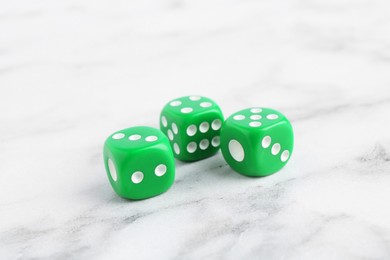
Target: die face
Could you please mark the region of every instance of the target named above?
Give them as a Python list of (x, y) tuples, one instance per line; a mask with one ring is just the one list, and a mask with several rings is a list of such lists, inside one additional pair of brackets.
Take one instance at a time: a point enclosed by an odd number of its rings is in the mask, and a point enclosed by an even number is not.
[(187, 96), (170, 101), (164, 108), (160, 116), (160, 128), (162, 132), (166, 134), (169, 139), (174, 152), (174, 155), (177, 159), (185, 161), (194, 161), (203, 159), (211, 156), (218, 152), (220, 144), (220, 131), (223, 120), (223, 115), (221, 110), (215, 102), (208, 98), (197, 96)]
[(221, 131), (221, 148), (224, 158), (233, 169), (242, 174), (250, 176), (265, 176), (276, 172), (286, 165), (292, 152), (294, 139), (292, 126), (285, 116), (276, 110), (265, 108), (250, 108), (235, 113), (226, 120)]
[(163, 133), (157, 129), (146, 127), (134, 127), (119, 131), (110, 136), (106, 141), (104, 148), (104, 160), (108, 178), (113, 188), (118, 195), (125, 198), (134, 200), (149, 198), (160, 194), (168, 190), (173, 183), (175, 174), (174, 160), (172, 151), (169, 142)]

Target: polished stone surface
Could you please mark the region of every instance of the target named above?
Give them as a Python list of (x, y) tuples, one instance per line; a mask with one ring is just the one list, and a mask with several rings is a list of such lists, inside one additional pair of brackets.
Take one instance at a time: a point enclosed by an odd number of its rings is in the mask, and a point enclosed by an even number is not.
[[(20, 0), (0, 2), (0, 259), (390, 259), (390, 1), (348, 0), (177, 1), (79, 1)], [(190, 94), (206, 95), (218, 102), (226, 116), (246, 107), (259, 106), (276, 108), (290, 118), (295, 130), (296, 144), (290, 162), (281, 172), (265, 178), (249, 178), (233, 172), (220, 155), (195, 163), (177, 162), (176, 182), (167, 193), (149, 200), (133, 202), (120, 199), (111, 189), (103, 167), (102, 148), (105, 138), (116, 130), (137, 125), (158, 126), (160, 110), (169, 99)]]

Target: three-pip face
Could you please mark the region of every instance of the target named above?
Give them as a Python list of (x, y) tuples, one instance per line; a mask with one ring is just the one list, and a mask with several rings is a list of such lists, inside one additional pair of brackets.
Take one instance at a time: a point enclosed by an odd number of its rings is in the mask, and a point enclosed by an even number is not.
[(214, 155), (218, 150), (220, 146), (220, 129), (224, 120), (222, 112), (218, 105), (212, 100), (208, 98), (199, 96), (187, 96), (172, 100), (166, 104), (161, 113), (160, 118), (160, 129), (169, 139), (174, 152), (174, 155), (177, 159), (185, 161), (194, 161), (203, 159)]
[(121, 130), (109, 136), (104, 145), (104, 162), (108, 178), (114, 190), (119, 196), (129, 199), (145, 199), (161, 194), (170, 188), (174, 181), (175, 175), (174, 157), (184, 161), (196, 161), (212, 156), (221, 148), (222, 154), (226, 161), (235, 171), (248, 176), (265, 176), (273, 173), (284, 167), (290, 158), (293, 149), (294, 139), (292, 126), (286, 117), (278, 111), (267, 108), (248, 108), (235, 113), (225, 121), (221, 110), (217, 104), (209, 98), (198, 96), (187, 96), (171, 100), (162, 110), (160, 117), (160, 130), (154, 128), (141, 126)]
[(129, 199), (143, 199), (155, 196), (164, 192), (170, 188), (174, 181), (175, 173), (175, 169), (173, 153), (167, 138), (160, 130), (154, 128), (141, 126), (139, 127), (134, 127), (118, 131), (107, 138), (104, 147), (104, 162), (108, 178), (115, 192), (120, 196)]
[(294, 139), (292, 126), (286, 117), (278, 111), (267, 108), (250, 108), (239, 111), (233, 114), (225, 121), (221, 131), (221, 151), (227, 163), (236, 171), (244, 175), (253, 176), (265, 176), (273, 173), (285, 166), (289, 159), (293, 149)]

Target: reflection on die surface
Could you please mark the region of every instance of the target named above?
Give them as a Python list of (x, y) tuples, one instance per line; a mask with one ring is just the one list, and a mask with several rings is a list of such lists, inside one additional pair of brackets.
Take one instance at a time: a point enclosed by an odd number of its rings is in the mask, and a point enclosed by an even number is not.
[(288, 119), (281, 113), (275, 110), (267, 108), (249, 108), (237, 112), (230, 116), (224, 123), (221, 130), (221, 150), (224, 157), (228, 164), (236, 171), (244, 175), (251, 176), (266, 176), (276, 172), (285, 166), (291, 155), (294, 143), (293, 129)]
[(118, 195), (124, 198), (136, 200), (149, 198), (160, 194), (168, 190), (174, 182), (175, 174), (175, 169), (173, 153), (167, 138), (160, 130), (149, 127), (140, 126), (121, 130), (109, 136), (106, 141), (104, 147), (104, 162), (108, 178), (113, 188)]
[(161, 113), (160, 118), (160, 129), (169, 139), (174, 152), (174, 155), (177, 159), (185, 161), (194, 161), (203, 159), (214, 155), (218, 150), (220, 146), (220, 131), (224, 118), (220, 107), (212, 100), (208, 98), (199, 96), (186, 96), (172, 100), (166, 104)]

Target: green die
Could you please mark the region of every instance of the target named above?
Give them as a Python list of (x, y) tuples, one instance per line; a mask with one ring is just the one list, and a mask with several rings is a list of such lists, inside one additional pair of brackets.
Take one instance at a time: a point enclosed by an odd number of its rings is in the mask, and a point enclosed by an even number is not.
[(266, 176), (276, 172), (286, 165), (289, 159), (293, 149), (294, 138), (292, 126), (286, 117), (278, 111), (267, 108), (250, 108), (239, 111), (230, 116), (224, 123), (221, 130), (221, 151), (226, 161), (232, 169), (244, 175), (251, 176)]
[(160, 128), (162, 132), (168, 136), (176, 158), (183, 161), (194, 161), (203, 159), (212, 156), (219, 150), (220, 144), (220, 129), (224, 118), (221, 110), (217, 104), (212, 100), (208, 98), (199, 96), (188, 96), (175, 99), (166, 104), (161, 113), (160, 118)]
[(115, 192), (121, 197), (135, 200), (144, 199), (158, 195), (168, 190), (174, 182), (175, 173), (175, 169), (173, 153), (168, 140), (162, 132), (155, 128), (139, 126), (126, 129), (117, 132), (108, 137), (104, 145), (104, 162), (108, 178)]

